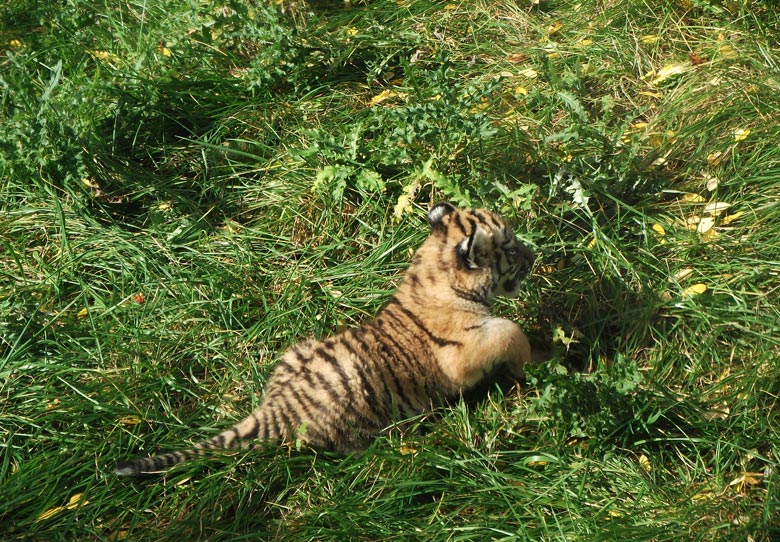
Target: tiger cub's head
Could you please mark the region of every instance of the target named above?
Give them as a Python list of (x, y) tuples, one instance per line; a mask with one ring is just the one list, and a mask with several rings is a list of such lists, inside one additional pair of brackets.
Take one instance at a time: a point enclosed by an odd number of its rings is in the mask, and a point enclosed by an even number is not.
[(515, 234), (503, 218), (485, 209), (460, 209), (449, 203), (438, 203), (430, 210), (428, 218), (432, 231), (429, 239), (436, 248), (440, 262), (440, 269), (448, 268), (450, 288), (458, 295), (487, 303), (496, 295), (516, 296), (519, 292), (520, 280), (530, 272), (535, 259), (532, 250), (518, 240)]

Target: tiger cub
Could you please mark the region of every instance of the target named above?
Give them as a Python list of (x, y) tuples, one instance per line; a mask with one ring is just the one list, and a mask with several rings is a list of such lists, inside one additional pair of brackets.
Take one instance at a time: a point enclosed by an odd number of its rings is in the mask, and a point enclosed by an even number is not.
[(528, 273), (535, 259), (531, 250), (519, 241), (504, 219), (484, 209), (460, 209), (448, 203), (438, 203), (429, 212), (430, 235), (415, 254), (400, 286), (374, 319), (360, 326), (321, 340), (308, 340), (292, 346), (282, 355), (268, 380), (263, 401), (255, 411), (231, 428), (187, 450), (120, 463), (115, 467), (116, 474), (129, 476), (155, 472), (213, 450), (247, 446), (249, 441), (304, 442), (311, 446), (346, 453), (363, 449), (381, 432), (396, 421), (431, 410), (440, 400), (454, 397), (479, 383), (499, 365), (505, 366), (513, 377), (522, 377), (524, 364), (532, 360), (529, 341), (515, 322), (491, 316), (491, 301), (496, 294), (517, 296), (521, 279)]

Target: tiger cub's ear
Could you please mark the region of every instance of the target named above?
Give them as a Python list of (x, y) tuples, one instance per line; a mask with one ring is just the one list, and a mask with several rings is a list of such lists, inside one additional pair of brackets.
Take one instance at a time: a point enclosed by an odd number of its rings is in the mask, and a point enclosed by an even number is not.
[(430, 227), (434, 229), (441, 226), (442, 219), (456, 210), (455, 206), (448, 202), (441, 202), (434, 205), (429, 212), (428, 219)]
[(464, 267), (468, 269), (477, 269), (487, 266), (487, 255), (489, 251), (490, 241), (490, 236), (484, 229), (478, 226), (470, 236), (459, 243), (457, 246), (458, 261)]

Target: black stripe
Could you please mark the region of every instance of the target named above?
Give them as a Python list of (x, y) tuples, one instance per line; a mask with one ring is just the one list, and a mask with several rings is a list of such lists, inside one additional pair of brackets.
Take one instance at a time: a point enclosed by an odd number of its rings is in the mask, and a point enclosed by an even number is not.
[(472, 212), (471, 216), (476, 217), (477, 220), (484, 225), (491, 226), (493, 225), (484, 215), (480, 210), (476, 210)]
[(439, 346), (462, 346), (462, 343), (442, 338), (435, 335), (429, 330), (419, 318), (402, 304), (397, 298), (393, 297), (385, 308), (395, 306), (430, 338), (433, 342)]
[(468, 235), (468, 231), (463, 223), (461, 213), (454, 213), (453, 221), (455, 224), (461, 231), (464, 235)]
[(323, 405), (314, 397), (309, 393), (309, 390), (293, 389), (289, 390), (290, 399), (296, 402), (301, 408), (306, 416), (313, 422), (319, 418), (321, 412), (327, 412), (330, 408)]
[(233, 433), (234, 439), (238, 436), (238, 432), (235, 427), (231, 427), (231, 428), (224, 431), (210, 440), (209, 442), (218, 448), (226, 448), (226, 444), (227, 438), (226, 434)]
[(324, 345), (322, 345), (315, 350), (315, 354), (321, 356), (322, 358), (333, 366), (340, 379), (345, 392), (345, 393), (350, 391), (349, 379), (340, 362), (336, 357), (325, 349)]
[(271, 436), (277, 437), (281, 437), (283, 432), (280, 426), (279, 422), (277, 418), (277, 406), (275, 402), (271, 404), (270, 403), (268, 408), (269, 424), (269, 434), (271, 429), (275, 433)]
[[(424, 375), (426, 374), (426, 369), (420, 365), (420, 361), (415, 358), (406, 355), (407, 349), (405, 349), (396, 341), (392, 335), (382, 328), (374, 327), (376, 331), (383, 334), (386, 340), (392, 343), (395, 347), (395, 349), (388, 348), (387, 344), (382, 346), (382, 353), (398, 363), (404, 363), (406, 366), (406, 371), (411, 374), (420, 374), (420, 378), (423, 382), (423, 394), (429, 395), (427, 380)], [(416, 413), (419, 411), (414, 408), (406, 390), (399, 379), (394, 366), (390, 364), (385, 364), (381, 367), (387, 371), (384, 372), (392, 378), (392, 382), (398, 393), (396, 394), (397, 398), (405, 404), (407, 411)], [(416, 389), (412, 390), (419, 396), (419, 381), (416, 383), (409, 383)], [(410, 367), (411, 361), (416, 361), (418, 365), (418, 370), (414, 370)]]
[(419, 287), (420, 285), (420, 280), (416, 273), (412, 272), (409, 272), (406, 276), (406, 278), (413, 287)]
[[(429, 374), (431, 369), (421, 361), (420, 356), (410, 355), (408, 353), (416, 348), (405, 348), (397, 341), (395, 336), (380, 328), (378, 331), (384, 334), (385, 338), (395, 346), (395, 350), (391, 354), (395, 359), (403, 361), (406, 360), (407, 369), (413, 374), (419, 375), (419, 379), (414, 382), (415, 391), (419, 394), (422, 387), (422, 393), (427, 397), (433, 397), (437, 389)], [(425, 356), (429, 359), (433, 357), (427, 345), (422, 342), (417, 335), (412, 335), (412, 340), (418, 343), (417, 348), (423, 351)], [(412, 364), (416, 365), (416, 369), (408, 367)]]
[(467, 217), (467, 220), (472, 229), (471, 230), (470, 235), (473, 236), (476, 231), (478, 227), (477, 222), (473, 217), (474, 216), (471, 216)]
[[(354, 366), (362, 387), (369, 396), (366, 402), (367, 407), (376, 420), (381, 421), (388, 416), (376, 408), (377, 404), (385, 400), (384, 396), (378, 396), (376, 390), (370, 380), (365, 373), (366, 367), (361, 363), (356, 363)], [(361, 362), (364, 358), (343, 335), (340, 340), (342, 345), (354, 356)], [(361, 343), (365, 346), (361, 339), (355, 337), (355, 340)]]
[(307, 371), (303, 376), (312, 389), (323, 390), (329, 395), (332, 402), (337, 403), (339, 402), (340, 396), (337, 390), (333, 386), (330, 381), (326, 379), (324, 375), (319, 372)]
[[(392, 343), (396, 348), (398, 353), (402, 353), (407, 360), (410, 356), (406, 353), (410, 350), (400, 345), (396, 339), (397, 338), (382, 327), (377, 326), (376, 329), (379, 333), (383, 334), (386, 340)], [(415, 361), (417, 366), (418, 372), (424, 374), (425, 368), (417, 357), (413, 356), (413, 361)], [(387, 316), (398, 322), (399, 326), (403, 328), (403, 324), (398, 317), (391, 312), (387, 312)], [(427, 349), (422, 341), (418, 341), (418, 346), (427, 351)]]
[(258, 418), (259, 424), (258, 433), (255, 437), (260, 440), (265, 440), (269, 438), (269, 429), (268, 418), (266, 410), (261, 408), (259, 412)]
[(490, 306), (489, 302), (483, 297), (473, 292), (462, 289), (455, 286), (451, 286), (451, 288), (457, 297), (475, 303), (482, 305), (489, 310)]
[(383, 374), (383, 380), (390, 383), (394, 390), (390, 390), (390, 398), (392, 403), (394, 399), (405, 406), (405, 411), (411, 410), (411, 403), (397, 375), (390, 366), (384, 365), (378, 368)]
[(251, 440), (256, 438), (259, 431), (260, 421), (253, 411), (249, 416), (254, 420), (254, 424), (253, 428), (248, 431), (248, 432), (241, 436), (241, 439), (246, 440)]

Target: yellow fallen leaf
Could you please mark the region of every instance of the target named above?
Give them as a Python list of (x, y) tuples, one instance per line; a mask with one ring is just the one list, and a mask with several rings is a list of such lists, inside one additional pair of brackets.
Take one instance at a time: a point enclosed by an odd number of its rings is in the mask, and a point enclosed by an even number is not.
[(418, 451), (416, 448), (404, 443), (400, 446), (399, 452), (403, 455), (413, 455), (417, 453)]
[(737, 58), (738, 54), (731, 46), (724, 44), (719, 47), (719, 52), (721, 57), (728, 59), (732, 59)]
[(113, 53), (101, 50), (89, 50), (88, 53), (94, 58), (98, 60), (114, 62), (118, 62), (119, 58)]
[(665, 228), (661, 225), (656, 223), (652, 225), (652, 230), (662, 237), (666, 235)]
[(700, 239), (704, 241), (711, 241), (719, 237), (720, 235), (717, 230), (711, 228), (711, 229), (705, 231), (700, 233)]
[(170, 57), (172, 55), (171, 50), (163, 43), (161, 43), (157, 45), (157, 49), (162, 55), (166, 57)]
[(88, 315), (88, 309), (85, 307), (84, 307), (77, 313), (77, 317), (78, 319), (82, 319)]
[(135, 416), (124, 416), (118, 420), (120, 424), (125, 425), (135, 425), (140, 424), (142, 420), (139, 417)]
[(657, 92), (645, 91), (639, 91), (638, 94), (658, 99), (662, 97), (662, 94)]
[(707, 286), (702, 283), (698, 283), (688, 287), (682, 291), (681, 295), (683, 298), (688, 297), (695, 295), (699, 295), (705, 293), (707, 290)]
[(701, 216), (697, 215), (692, 215), (684, 219), (685, 226), (689, 230), (696, 230), (700, 221), (701, 221)]
[(20, 49), (24, 46), (22, 41), (18, 39), (12, 39), (8, 41), (10, 48), (16, 50)]
[(388, 89), (386, 89), (371, 98), (369, 102), (369, 106), (375, 106), (387, 100), (388, 99), (397, 95), (395, 91)]
[(652, 469), (652, 466), (648, 458), (645, 454), (641, 454), (638, 458), (638, 462), (641, 467), (648, 473), (651, 473)]
[(637, 121), (639, 122), (632, 123), (629, 128), (630, 130), (635, 131), (640, 131), (646, 128), (649, 124), (649, 123), (642, 121)]
[(748, 137), (752, 130), (748, 129), (744, 129), (740, 128), (739, 129), (735, 129), (733, 132), (734, 141), (737, 142), (742, 141)]
[(66, 508), (59, 506), (58, 507), (52, 508), (42, 513), (37, 517), (36, 521), (42, 521), (50, 518), (57, 514)]
[(699, 502), (707, 500), (710, 500), (716, 496), (716, 493), (709, 489), (705, 489), (697, 493), (690, 498), (694, 502)]
[(760, 484), (763, 480), (764, 474), (763, 472), (743, 472), (728, 484), (731, 487), (735, 487), (738, 492), (744, 492), (751, 486)]
[(547, 27), (547, 31), (548, 35), (552, 35), (557, 33), (562, 29), (563, 25), (564, 24), (559, 21), (557, 21)]
[(71, 510), (75, 509), (79, 506), (88, 504), (89, 501), (85, 500), (82, 501), (83, 493), (73, 494), (69, 500), (65, 507), (66, 509)]
[(657, 35), (649, 34), (650, 35), (645, 35), (640, 38), (640, 41), (645, 44), (652, 44), (656, 43), (659, 39)]
[(699, 194), (695, 193), (691, 193), (689, 192), (682, 195), (678, 201), (681, 203), (703, 203), (705, 200), (705, 198)]
[(457, 8), (457, 5), (455, 4), (448, 4), (445, 6), (445, 10), (453, 10)]
[(707, 162), (712, 166), (716, 166), (722, 161), (723, 157), (723, 152), (717, 151), (708, 154), (706, 158)]
[(578, 46), (585, 47), (589, 46), (594, 42), (591, 40), (586, 38), (581, 40), (577, 43)]
[(82, 502), (83, 493), (78, 493), (71, 496), (68, 502), (65, 506), (60, 506), (52, 508), (42, 513), (37, 517), (36, 521), (42, 521), (50, 518), (65, 510), (73, 510), (82, 505), (86, 505), (90, 501), (84, 500)]
[(738, 212), (725, 216), (721, 221), (721, 225), (725, 225), (724, 226), (728, 225), (737, 220), (744, 214), (744, 211), (738, 211)]
[(686, 66), (679, 64), (671, 64), (664, 66), (657, 71), (654, 78), (651, 82), (652, 85), (656, 85), (665, 81), (672, 77), (685, 73), (687, 70)]
[(520, 86), (516, 86), (514, 89), (514, 93), (517, 95), (527, 96), (528, 94), (528, 90), (524, 87)]

